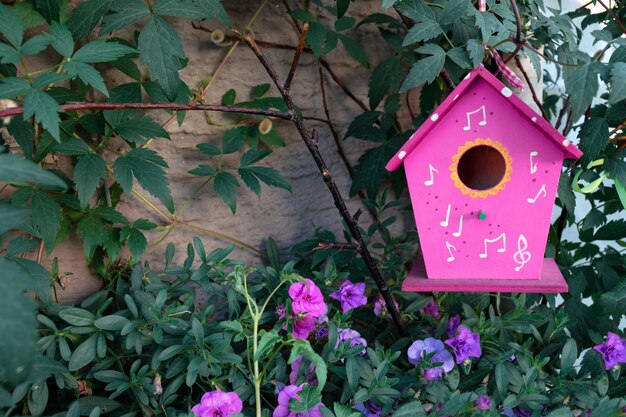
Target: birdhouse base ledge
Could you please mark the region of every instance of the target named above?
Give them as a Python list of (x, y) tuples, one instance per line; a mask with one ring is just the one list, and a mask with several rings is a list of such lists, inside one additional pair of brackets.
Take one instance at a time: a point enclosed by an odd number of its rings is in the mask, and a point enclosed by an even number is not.
[(435, 279), (427, 277), (423, 258), (419, 257), (402, 284), (402, 290), (406, 292), (507, 292), (530, 293), (568, 293), (568, 286), (554, 259), (545, 257), (543, 264), (541, 276), (536, 280), (510, 278), (506, 279), (469, 279), (465, 278), (453, 279)]

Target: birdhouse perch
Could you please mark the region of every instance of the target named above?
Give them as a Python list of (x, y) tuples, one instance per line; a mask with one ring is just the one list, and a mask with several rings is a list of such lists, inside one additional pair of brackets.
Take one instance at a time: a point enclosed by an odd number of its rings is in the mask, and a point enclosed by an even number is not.
[(563, 158), (578, 159), (583, 153), (482, 66), (470, 73), (410, 138), (385, 167), (391, 172), (404, 164), (421, 247), (421, 255), (405, 280), (402, 288), (406, 291), (511, 292), (567, 292), (567, 284), (553, 259), (543, 259)]

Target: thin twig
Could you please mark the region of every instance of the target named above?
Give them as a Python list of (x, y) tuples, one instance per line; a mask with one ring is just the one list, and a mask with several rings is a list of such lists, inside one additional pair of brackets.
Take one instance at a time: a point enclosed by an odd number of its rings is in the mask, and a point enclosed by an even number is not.
[(320, 63), (323, 67), (328, 73), (336, 84), (341, 88), (344, 93), (356, 103), (359, 107), (365, 111), (368, 111), (369, 109), (365, 103), (353, 94), (350, 90), (338, 77), (332, 69), (326, 60), (320, 58)]
[[(211, 104), (202, 104), (196, 103), (188, 104), (166, 103), (110, 103), (88, 102), (73, 102), (59, 106), (63, 111), (94, 110), (105, 110), (136, 109), (145, 110), (162, 109), (178, 111), (192, 111), (196, 110), (205, 111), (211, 111), (231, 113), (238, 113), (260, 115), (288, 120), (292, 120), (292, 116), (288, 112), (233, 106), (227, 106)], [(24, 110), (23, 107), (14, 107), (0, 111), (0, 118), (23, 114)]]
[(568, 96), (564, 102), (562, 107), (557, 118), (557, 120), (555, 124), (555, 128), (558, 130), (560, 127), (562, 120), (568, 109), (570, 101), (570, 97)]
[(275, 69), (251, 37), (239, 34), (242, 40), (247, 43), (265, 69), (279, 91), (293, 118), (293, 122), (319, 169), (325, 183), (332, 195), (334, 202), (359, 249), (358, 251), (385, 301), (388, 310), (401, 335), (406, 334), (397, 307), (394, 303), (388, 287), (368, 249), (362, 236), (358, 225), (348, 210), (345, 202), (316, 144), (313, 140), (311, 133), (305, 126), (303, 120), (299, 114), (296, 107), (289, 94), (285, 90)]
[[(297, 47), (292, 45), (274, 42), (267, 41), (255, 38), (255, 42), (260, 46), (268, 47), (276, 49), (280, 49), (296, 51)], [(209, 33), (213, 33), (213, 30), (207, 28), (203, 26), (195, 24), (196, 23), (192, 22), (192, 27), (196, 30), (203, 31)], [(237, 36), (230, 34), (225, 34), (225, 39), (233, 41), (237, 41), (239, 39)], [(303, 53), (312, 53), (312, 50), (308, 47), (303, 47), (302, 50)]]
[(525, 80), (527, 85), (531, 92), (533, 100), (540, 110), (542, 115), (544, 119), (548, 119), (548, 116), (545, 110), (541, 101), (538, 96), (528, 75), (523, 67), (522, 63), (518, 56), (515, 56), (516, 63)]
[(283, 88), (286, 92), (289, 92), (300, 58), (303, 50), (307, 32), (309, 28), (309, 24), (308, 22), (304, 24), (299, 40), (291, 65), (290, 70), (284, 83)]
[(523, 40), (521, 34), (521, 28), (522, 26), (520, 13), (517, 5), (516, 0), (510, 0), (516, 22), (516, 32), (515, 41), (518, 45), (523, 43)]
[(328, 249), (347, 250), (358, 251), (359, 249), (358, 245), (357, 245), (353, 243), (326, 243), (322, 242), (318, 244), (318, 249)]
[(602, 0), (597, 0), (597, 2), (603, 6), (608, 13), (609, 13), (616, 23), (620, 28), (625, 35), (626, 33), (626, 28), (622, 22), (612, 9), (607, 6)]

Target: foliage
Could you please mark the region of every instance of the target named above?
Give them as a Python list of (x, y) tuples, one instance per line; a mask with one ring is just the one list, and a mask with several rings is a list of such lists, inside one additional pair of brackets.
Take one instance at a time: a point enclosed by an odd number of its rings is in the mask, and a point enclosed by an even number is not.
[[(155, 140), (169, 140), (168, 123), (185, 121), (185, 111), (175, 111), (165, 123), (144, 108), (142, 96), (172, 109), (202, 104), (210, 76), (194, 89), (178, 75), (188, 62), (172, 18), (210, 21), (205, 24), (228, 30), (234, 26), (220, 0), (86, 0), (76, 7), (66, 0), (24, 0), (0, 6), (0, 97), (3, 108), (18, 106), (21, 111), (0, 119), (8, 146), (0, 151), (0, 180), (6, 184), (0, 206), (3, 255), (0, 260), (0, 412), (10, 415), (173, 415), (187, 413), (207, 390), (235, 391), (244, 403), (243, 415), (269, 415), (283, 386), (307, 383), (289, 406), (292, 412), (305, 412), (319, 406), (324, 417), (361, 416), (496, 415), (569, 416), (590, 412), (591, 417), (624, 415), (626, 380), (617, 367), (606, 371), (600, 353), (590, 348), (603, 342), (608, 332), (617, 332), (626, 310), (626, 221), (626, 166), (623, 142), (626, 113), (626, 51), (623, 2), (594, 14), (586, 5), (568, 13), (547, 6), (540, 0), (488, 2), (484, 13), (468, 0), (382, 0), (379, 11), (359, 21), (352, 15), (356, 2), (347, 0), (282, 3), (297, 28), (307, 22), (306, 51), (328, 72), (328, 55), (344, 53), (369, 72), (367, 105), (349, 94), (361, 107), (343, 136), (345, 141), (367, 141), (370, 146), (356, 165), (350, 193), (360, 198), (374, 221), (361, 220), (362, 232), (401, 309), (409, 335), (401, 337), (385, 316), (372, 314), (382, 308), (372, 287), (367, 290), (368, 305), (344, 312), (329, 296), (346, 281), (365, 282), (369, 273), (362, 259), (355, 255), (347, 230), (342, 237), (321, 229), (282, 255), (272, 239), (267, 240), (267, 265), (252, 270), (229, 258), (233, 247), (206, 252), (199, 238), (189, 245), (181, 266), (175, 262), (175, 248), (168, 244), (161, 274), (139, 261), (149, 242), (143, 233), (153, 229), (166, 235), (181, 224), (182, 211), (209, 186), (235, 214), (242, 185), (260, 197), (263, 185), (291, 191), (290, 183), (271, 165), (272, 150), (287, 145), (263, 111), (291, 112), (280, 97), (271, 96), (269, 84), (253, 86), (249, 99), (240, 99), (234, 89), (223, 93), (221, 106), (261, 110), (257, 115), (238, 116), (217, 141), (214, 137), (196, 145), (203, 163), (188, 172), (202, 182), (186, 201), (175, 201), (164, 157), (148, 146)], [(535, 72), (546, 66), (542, 112), (568, 137), (576, 137), (585, 157), (564, 170), (558, 187), (558, 217), (550, 229), (546, 256), (555, 257), (571, 288), (567, 295), (446, 294), (424, 295), (402, 293), (399, 289), (407, 264), (414, 259), (418, 241), (415, 232), (398, 233), (394, 223), (405, 206), (403, 173), (387, 173), (385, 163), (470, 69), (482, 64), (495, 71), (495, 64), (485, 47), (511, 58), (528, 57)], [(50, 286), (62, 280), (55, 262), (49, 272), (26, 255), (51, 251), (75, 231), (81, 237), (87, 262), (104, 280), (105, 288), (75, 306), (58, 305), (50, 297)], [(431, 355), (410, 363), (406, 351), (413, 342), (431, 337), (445, 341), (449, 321), (459, 315), (464, 326), (480, 335), (482, 356), (457, 365), (441, 379), (423, 377), (439, 365)], [(294, 310), (287, 287), (307, 276), (320, 287), (329, 306), (328, 321), (315, 317), (316, 335), (303, 340), (292, 336), (303, 317)], [(356, 39), (364, 26), (377, 28), (390, 53), (375, 63)], [(116, 208), (127, 197), (136, 198), (165, 222), (162, 227), (143, 218), (129, 219)], [(599, 49), (592, 56), (579, 50), (582, 32), (598, 22), (601, 28), (592, 31)], [(43, 169), (55, 155), (67, 155), (73, 163), (70, 172)], [(49, 67), (31, 69), (28, 57), (45, 54), (56, 59)], [(106, 83), (104, 73), (112, 70), (125, 74), (131, 81), (114, 86)], [(364, 353), (358, 337), (338, 343), (346, 329), (357, 330), (368, 343)], [(480, 411), (474, 401), (487, 394), (491, 410)], [(420, 86), (419, 109), (411, 108), (410, 93)], [(403, 112), (411, 115), (412, 125), (401, 124)]]

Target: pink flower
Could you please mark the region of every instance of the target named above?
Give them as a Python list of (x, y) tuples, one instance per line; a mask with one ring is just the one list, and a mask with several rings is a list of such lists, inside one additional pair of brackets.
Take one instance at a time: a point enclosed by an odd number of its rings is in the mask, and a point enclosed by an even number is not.
[(614, 367), (619, 363), (626, 363), (626, 341), (616, 334), (608, 331), (607, 340), (604, 344), (594, 346), (594, 350), (595, 350), (601, 353), (605, 363), (606, 371)]
[(479, 396), (478, 396), (474, 403), (474, 404), (478, 410), (484, 411), (492, 409), (491, 408), (491, 401), (489, 397), (485, 395), (481, 395)]
[(192, 412), (198, 417), (229, 417), (242, 411), (242, 401), (236, 393), (232, 392), (223, 392), (219, 390), (208, 392), (202, 396), (200, 403), (192, 407)]
[(292, 334), (294, 338), (307, 339), (310, 333), (315, 330), (316, 326), (316, 318), (309, 314), (298, 314), (295, 319), (293, 323), (293, 332)]
[(278, 395), (278, 405), (273, 412), (272, 417), (323, 417), (319, 407), (323, 404), (321, 403), (305, 412), (300, 413), (289, 411), (289, 401), (294, 398), (300, 401), (300, 398), (297, 393), (301, 391), (304, 384), (300, 385), (301, 386), (291, 385), (286, 386)]
[(303, 282), (296, 282), (291, 285), (288, 291), (289, 295), (293, 301), (292, 307), (294, 314), (305, 313), (314, 317), (320, 317), (326, 315), (327, 308), (321, 290), (308, 278)]
[(431, 301), (423, 308), (419, 310), (420, 313), (430, 315), (436, 319), (440, 319), (440, 315), (437, 302), (433, 299), (431, 299)]
[(460, 364), (471, 357), (479, 358), (481, 356), (480, 335), (463, 326), (458, 326), (458, 333), (456, 337), (445, 341), (448, 346), (452, 347), (456, 357), (456, 363)]
[(335, 299), (341, 302), (343, 313), (345, 313), (350, 310), (367, 304), (367, 297), (364, 296), (364, 291), (366, 286), (365, 283), (353, 283), (349, 280), (345, 280), (337, 291), (330, 294), (330, 297)]

